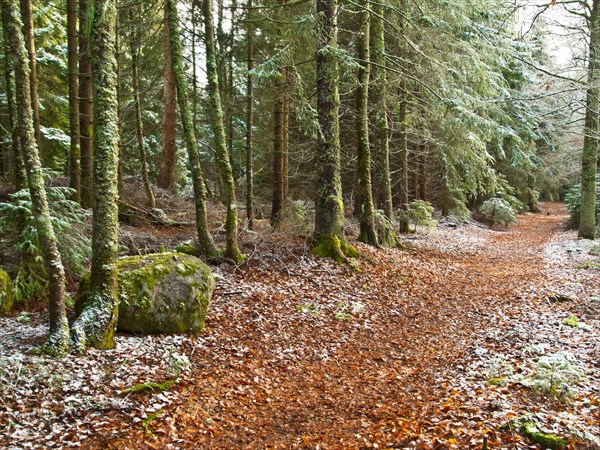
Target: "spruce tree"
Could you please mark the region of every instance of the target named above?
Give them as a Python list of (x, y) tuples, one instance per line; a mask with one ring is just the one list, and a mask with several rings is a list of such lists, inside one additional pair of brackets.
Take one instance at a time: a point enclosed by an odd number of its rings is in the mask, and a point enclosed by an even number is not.
[(337, 0), (316, 0), (316, 21), (317, 43), (316, 59), (317, 81), (317, 108), (319, 127), (317, 149), (318, 175), (316, 187), (315, 214), (315, 228), (313, 236), (315, 253), (321, 256), (331, 257), (339, 262), (347, 261), (347, 257), (356, 255), (356, 250), (346, 243), (344, 231), (344, 220), (340, 166), (339, 109), (340, 100), (338, 87), (339, 75), (337, 33), (337, 17), (338, 11)]
[(114, 335), (118, 318), (118, 286), (117, 275), (118, 243), (118, 168), (119, 142), (116, 47), (116, 21), (117, 15), (116, 0), (94, 0), (90, 40), (94, 111), (93, 217), (92, 248), (92, 262), (89, 293), (82, 311), (72, 327), (73, 340), (76, 351), (83, 351), (87, 345), (101, 349), (114, 348)]
[(5, 22), (7, 43), (10, 57), (14, 64), (16, 92), (17, 115), (19, 126), (19, 134), (37, 232), (48, 280), (49, 294), (50, 335), (42, 350), (53, 356), (63, 356), (69, 349), (69, 334), (64, 302), (65, 288), (65, 275), (49, 211), (40, 159), (35, 134), (33, 112), (31, 101), (29, 59), (22, 33), (20, 16), (16, 0), (2, 0), (3, 17), (8, 18)]
[(176, 0), (166, 0), (167, 4), (172, 68), (175, 75), (177, 90), (177, 96), (188, 157), (192, 175), (192, 182), (194, 193), (196, 220), (196, 226), (201, 253), (212, 258), (216, 257), (220, 254), (208, 230), (206, 204), (206, 191), (204, 177), (200, 161), (192, 113), (190, 105), (187, 81), (184, 71), (183, 64), (182, 47), (179, 29)]

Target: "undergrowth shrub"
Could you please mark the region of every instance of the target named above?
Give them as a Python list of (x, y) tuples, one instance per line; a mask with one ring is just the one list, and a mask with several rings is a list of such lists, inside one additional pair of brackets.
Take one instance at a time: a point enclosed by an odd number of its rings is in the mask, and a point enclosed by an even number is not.
[(493, 226), (497, 225), (501, 225), (506, 227), (515, 222), (516, 218), (515, 215), (515, 211), (508, 201), (503, 199), (494, 197), (484, 202), (480, 208), (480, 212), (484, 219)]
[(403, 211), (401, 210), (396, 213), (399, 221), (406, 220), (406, 219), (416, 227), (419, 226), (423, 226), (429, 228), (437, 227), (437, 221), (432, 218), (434, 209), (430, 202), (422, 200), (414, 200), (408, 204), (408, 211)]
[[(22, 190), (9, 196), (9, 202), (0, 203), (0, 250), (4, 253), (18, 254), (20, 262), (14, 281), (14, 293), (16, 302), (24, 302), (47, 294), (47, 279), (34, 217), (29, 191)], [(71, 279), (84, 273), (91, 254), (90, 240), (85, 231), (85, 216), (77, 203), (71, 200), (74, 190), (64, 187), (50, 187), (46, 189), (50, 215), (66, 275)]]
[(299, 236), (307, 236), (309, 233), (309, 227), (307, 217), (307, 208), (305, 202), (298, 200), (288, 200), (279, 215), (279, 220), (276, 227), (277, 231), (285, 235), (294, 237)]
[(536, 391), (557, 399), (564, 400), (576, 395), (576, 391), (575, 387), (585, 380), (585, 371), (578, 363), (574, 355), (566, 350), (549, 355), (540, 357), (532, 362), (533, 368), (533, 373), (521, 380), (522, 383)]

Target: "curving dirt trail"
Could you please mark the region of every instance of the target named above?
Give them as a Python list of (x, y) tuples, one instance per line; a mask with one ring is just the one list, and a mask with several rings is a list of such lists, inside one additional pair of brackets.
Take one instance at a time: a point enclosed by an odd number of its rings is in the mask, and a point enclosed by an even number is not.
[[(562, 204), (546, 204), (540, 214), (523, 214), (508, 232), (472, 227), (439, 227), (443, 231), (407, 241), (412, 250), (378, 252), (361, 245), (360, 273), (305, 254), (302, 243), (290, 244), (283, 241), (259, 249), (245, 270), (223, 269), (205, 334), (193, 343), (192, 373), (176, 388), (180, 399), (152, 421), (150, 436), (121, 412), (109, 417), (113, 427), (110, 434), (99, 432), (92, 447), (119, 448), (481, 448), (484, 436), (490, 448), (532, 448), (523, 436), (497, 431), (497, 425), (536, 403), (518, 384), (509, 393), (486, 385), (486, 374), (473, 371), (482, 355), (499, 349), (516, 322), (528, 327), (524, 313), (549, 307), (542, 300), (551, 283), (545, 273), (544, 249), (562, 228), (566, 215)], [(151, 398), (141, 396), (140, 401), (152, 402)], [(498, 406), (500, 395), (507, 401)]]

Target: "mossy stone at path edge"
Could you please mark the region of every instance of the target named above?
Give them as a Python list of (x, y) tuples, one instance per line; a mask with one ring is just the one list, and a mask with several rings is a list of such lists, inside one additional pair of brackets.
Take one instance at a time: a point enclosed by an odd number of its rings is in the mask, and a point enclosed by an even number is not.
[(12, 281), (8, 273), (1, 269), (0, 270), (0, 314), (4, 314), (9, 313), (12, 308), (14, 300), (14, 289)]
[[(132, 256), (119, 259), (118, 264), (119, 296), (118, 330), (138, 334), (197, 334), (203, 330), (205, 318), (215, 285), (214, 279), (210, 268), (196, 257), (181, 253), (161, 253), (139, 256)], [(83, 308), (89, 287), (90, 274), (86, 274), (81, 280), (74, 307), (78, 313)]]

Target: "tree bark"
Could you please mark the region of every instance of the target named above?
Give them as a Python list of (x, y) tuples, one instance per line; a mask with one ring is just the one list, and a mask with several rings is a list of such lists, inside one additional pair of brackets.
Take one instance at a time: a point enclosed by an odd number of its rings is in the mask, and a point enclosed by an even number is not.
[(359, 85), (356, 91), (357, 133), (357, 172), (360, 215), (359, 213), (360, 231), (358, 240), (373, 246), (378, 246), (377, 236), (375, 232), (371, 174), (371, 154), (369, 140), (369, 129), (368, 104), (370, 65), (369, 39), (370, 15), (368, 11), (361, 8), (359, 15), (361, 27), (357, 41), (357, 53), (361, 66), (358, 72), (358, 79)]
[(194, 191), (196, 219), (196, 225), (201, 253), (212, 258), (217, 257), (219, 252), (212, 239), (207, 227), (206, 197), (205, 184), (200, 161), (192, 114), (190, 106), (187, 81), (183, 67), (182, 47), (180, 38), (177, 11), (177, 0), (166, 0), (168, 11), (168, 19), (170, 34), (171, 63), (175, 78), (177, 89), (177, 97), (181, 115), (184, 134), (192, 176), (192, 183)]
[(118, 317), (117, 263), (118, 255), (118, 161), (119, 147), (116, 47), (116, 19), (117, 15), (116, 0), (94, 0), (94, 6), (90, 40), (90, 50), (92, 65), (94, 101), (94, 143), (95, 153), (93, 167), (94, 177), (92, 251), (92, 262), (89, 295), (82, 312), (73, 324), (72, 332), (75, 349), (81, 352), (88, 346), (103, 349), (114, 348), (114, 334)]
[[(14, 64), (11, 58), (5, 58), (5, 76), (6, 90), (11, 138), (11, 145), (14, 163), (14, 177), (15, 187), (17, 191), (28, 187), (27, 182), (27, 172), (26, 174), (21, 147), (19, 133), (17, 104), (15, 93), (15, 77)], [(7, 8), (2, 8), (3, 39), (5, 55), (10, 54), (10, 49), (8, 43), (8, 29), (10, 26), (10, 18)]]
[(89, 39), (87, 35), (88, 21), (88, 0), (79, 0), (79, 115), (80, 124), (81, 180), (81, 205), (88, 208), (92, 205), (93, 187), (93, 124), (92, 120), (93, 110), (92, 68)]
[(35, 135), (31, 102), (29, 58), (21, 32), (21, 24), (16, 0), (2, 0), (3, 13), (8, 19), (5, 24), (8, 40), (9, 54), (14, 64), (16, 84), (16, 98), (20, 137), (36, 226), (49, 283), (49, 309), (50, 335), (42, 350), (53, 356), (63, 356), (69, 349), (69, 334), (64, 302), (65, 286), (65, 274), (51, 220), (45, 191), (44, 180)]
[(273, 166), (272, 170), (273, 186), (271, 216), (271, 225), (275, 226), (278, 224), (283, 207), (283, 125), (283, 84), (280, 80), (278, 83), (278, 90), (277, 99), (275, 100), (273, 118), (274, 116), (273, 133), (273, 156), (272, 160)]
[(316, 59), (317, 79), (317, 107), (319, 127), (317, 163), (318, 177), (316, 189), (315, 214), (315, 229), (313, 237), (315, 244), (314, 252), (322, 256), (331, 257), (340, 262), (347, 261), (346, 257), (355, 255), (356, 251), (345, 242), (344, 229), (343, 203), (341, 189), (339, 123), (339, 71), (337, 55), (337, 0), (316, 0), (316, 21), (317, 43)]
[(423, 144), (420, 148), (421, 151), (419, 157), (419, 183), (418, 187), (419, 191), (419, 196), (420, 200), (427, 201), (427, 164), (428, 144)]
[(253, 115), (254, 113), (253, 80), (252, 72), (254, 64), (254, 29), (252, 9), (253, 5), (252, 0), (248, 0), (247, 7), (247, 67), (248, 71), (247, 78), (247, 97), (246, 140), (246, 208), (248, 227), (251, 231), (253, 229), (254, 211), (253, 205), (254, 197), (253, 172)]
[(156, 206), (154, 191), (150, 182), (144, 138), (141, 103), (140, 98), (140, 82), (138, 70), (139, 66), (139, 28), (141, 24), (135, 20), (132, 12), (130, 25), (133, 29), (130, 35), (130, 44), (132, 71), (132, 83), (135, 113), (136, 121), (135, 125), (137, 142), (141, 165), (141, 172), (144, 188), (146, 192), (148, 207), (154, 209)]
[(176, 148), (176, 90), (175, 75), (172, 68), (170, 42), (170, 32), (168, 16), (167, 4), (165, 0), (164, 7), (164, 13), (163, 36), (164, 58), (165, 63), (163, 76), (164, 80), (163, 97), (162, 136), (162, 147), (159, 176), (157, 182), (158, 186), (165, 189), (171, 189), (172, 187), (175, 162)]
[(33, 20), (32, 7), (31, 0), (20, 0), (21, 15), (23, 23), (23, 34), (25, 38), (25, 45), (28, 53), (29, 63), (30, 77), (29, 81), (30, 85), (31, 105), (33, 113), (34, 135), (39, 149), (41, 145), (40, 119), (39, 112), (39, 101), (37, 85), (37, 70)]
[(586, 111), (584, 131), (584, 139), (582, 157), (581, 182), (581, 204), (578, 237), (588, 239), (594, 239), (596, 234), (596, 192), (597, 158), (600, 128), (599, 114), (600, 110), (600, 53), (600, 0), (594, 0), (589, 20), (590, 28), (588, 83), (586, 102)]
[(288, 67), (283, 67), (284, 87), (282, 110), (282, 143), (281, 147), (282, 153), (282, 182), (283, 186), (282, 189), (283, 207), (286, 207), (289, 198), (289, 117), (290, 95), (289, 97), (290, 86), (288, 72)]
[(227, 147), (222, 106), (219, 88), (214, 32), (212, 0), (203, 0), (203, 12), (205, 28), (206, 63), (206, 71), (208, 86), (208, 96), (209, 116), (215, 141), (217, 163), (221, 176), (227, 210), (225, 226), (226, 230), (226, 244), (225, 257), (235, 264), (239, 264), (245, 259), (238, 247), (237, 231), (238, 227), (237, 209), (234, 180)]
[(80, 141), (79, 118), (78, 81), (78, 50), (77, 27), (77, 0), (67, 0), (67, 36), (68, 58), (67, 64), (68, 68), (69, 102), (69, 115), (70, 137), (69, 164), (70, 182), (70, 186), (75, 192), (73, 200), (79, 203), (81, 191)]
[(399, 117), (401, 136), (400, 165), (400, 201), (401, 209), (403, 213), (399, 222), (399, 231), (402, 233), (408, 233), (410, 230), (408, 216), (409, 194), (408, 171), (408, 156), (409, 152), (408, 143), (407, 111), (408, 105), (407, 84), (403, 80), (402, 85), (401, 99)]
[(383, 210), (384, 214), (393, 224), (394, 220), (389, 155), (389, 136), (387, 94), (387, 76), (385, 68), (385, 41), (383, 16), (384, 12), (382, 3), (375, 3), (371, 6), (374, 12), (371, 16), (371, 57), (374, 64), (371, 67), (371, 77), (372, 81), (369, 86), (371, 99), (374, 106), (375, 138), (375, 146), (378, 171), (378, 181), (377, 186), (380, 191), (378, 196), (381, 200), (379, 207)]

